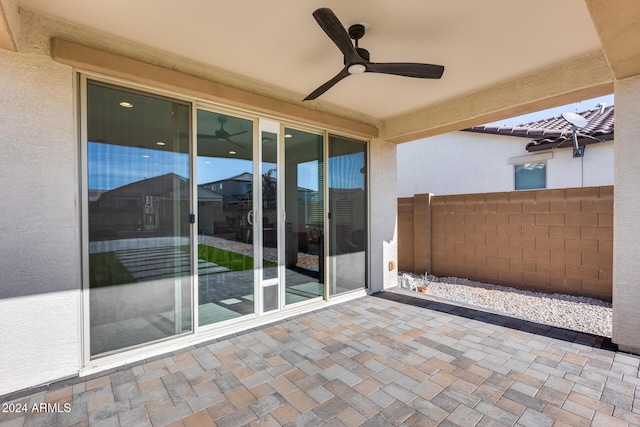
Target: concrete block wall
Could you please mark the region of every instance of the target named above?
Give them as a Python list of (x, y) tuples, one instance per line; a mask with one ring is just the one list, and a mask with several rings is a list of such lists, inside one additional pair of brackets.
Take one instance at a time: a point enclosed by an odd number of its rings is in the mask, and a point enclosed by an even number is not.
[(431, 228), (431, 206), (432, 194), (423, 194), (414, 196), (414, 230), (420, 230), (414, 236), (414, 269), (420, 272), (431, 271), (432, 267), (431, 260), (432, 241)]
[(401, 271), (415, 271), (414, 264), (414, 197), (407, 198), (398, 198), (398, 234), (399, 238), (398, 251), (398, 269)]
[[(612, 299), (613, 227), (613, 186), (440, 196), (420, 195), (402, 200), (404, 227), (399, 228), (399, 268), (414, 266), (412, 272), (421, 273), (427, 271), (438, 276), (452, 276), (542, 292), (556, 292), (593, 297), (608, 301)], [(408, 237), (410, 223), (408, 209), (412, 198), (414, 207), (413, 236)], [(412, 242), (414, 247), (412, 260), (408, 247)]]

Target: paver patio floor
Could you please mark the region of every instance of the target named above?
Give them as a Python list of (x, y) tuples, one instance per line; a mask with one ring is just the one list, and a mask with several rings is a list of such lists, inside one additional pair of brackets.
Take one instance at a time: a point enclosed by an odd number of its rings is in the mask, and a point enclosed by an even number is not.
[[(214, 426), (306, 426), (476, 426), (552, 426), (611, 426), (640, 425), (640, 380), (638, 376), (640, 357), (616, 351), (605, 338), (547, 326), (430, 299), (400, 290), (392, 290), (305, 314), (86, 379), (69, 380), (12, 401), (19, 404), (60, 403), (61, 412), (0, 413), (0, 426), (88, 425), (103, 426)], [(64, 413), (65, 402), (70, 410)]]

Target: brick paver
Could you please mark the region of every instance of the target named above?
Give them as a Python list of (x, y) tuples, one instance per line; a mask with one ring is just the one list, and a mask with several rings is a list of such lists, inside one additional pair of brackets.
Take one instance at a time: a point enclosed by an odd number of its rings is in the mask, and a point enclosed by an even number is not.
[(0, 413), (0, 427), (37, 425), (164, 426), (333, 426), (405, 426), (458, 425), (496, 426), (593, 425), (640, 425), (640, 357), (618, 352), (607, 338), (546, 326), (415, 295), (402, 290), (393, 290), (309, 313), (89, 378), (76, 378), (41, 389), (0, 397), (5, 409), (19, 405), (28, 412), (5, 411)]

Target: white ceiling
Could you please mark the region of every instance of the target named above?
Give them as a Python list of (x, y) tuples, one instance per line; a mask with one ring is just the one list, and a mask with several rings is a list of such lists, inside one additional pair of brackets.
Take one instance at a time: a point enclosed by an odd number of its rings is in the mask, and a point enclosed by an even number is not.
[(15, 0), (20, 7), (43, 15), (50, 16), (177, 55), (215, 66), (274, 86), (299, 93), (301, 99), (338, 72), (343, 67), (341, 53), (315, 22), (311, 12), (320, 7), (330, 7), (345, 26), (363, 21), (370, 26), (359, 45), (370, 51), (372, 62), (423, 62), (445, 65), (445, 71), (441, 81), (365, 73), (348, 77), (319, 98), (320, 102), (328, 102), (379, 119), (385, 119), (484, 88), (495, 83), (600, 50), (599, 40), (583, 0), (445, 0), (405, 0), (392, 2), (387, 0), (298, 0), (250, 1), (192, 0), (184, 2), (172, 0)]

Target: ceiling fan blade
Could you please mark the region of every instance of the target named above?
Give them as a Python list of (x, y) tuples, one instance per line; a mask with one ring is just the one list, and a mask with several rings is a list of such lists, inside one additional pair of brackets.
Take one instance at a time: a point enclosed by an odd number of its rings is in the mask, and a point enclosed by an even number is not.
[(383, 73), (409, 77), (437, 79), (441, 78), (444, 71), (444, 66), (439, 65), (416, 63), (366, 63), (366, 72)]
[(199, 133), (197, 134), (197, 138), (202, 139), (216, 139), (216, 136), (212, 135), (205, 134)]
[[(230, 137), (221, 137), (213, 135), (204, 134), (198, 133), (197, 136), (198, 139), (210, 139), (216, 141), (225, 141), (245, 150), (247, 148), (243, 145), (230, 139), (228, 138)], [(246, 133), (248, 131), (242, 131), (244, 132), (239, 132), (238, 134), (242, 133)]]
[(357, 52), (351, 41), (351, 39), (345, 28), (330, 8), (320, 8), (313, 12), (314, 17), (323, 31), (327, 34), (340, 50), (343, 54), (347, 63), (350, 63), (361, 60)]
[(337, 83), (346, 77), (350, 75), (350, 74), (345, 66), (338, 74), (328, 81), (319, 87), (306, 97), (303, 101), (311, 100), (315, 99), (324, 93), (332, 87)]
[(226, 138), (227, 139), (231, 137), (246, 133), (247, 133), (247, 130), (242, 131), (231, 134), (227, 135)]
[(240, 143), (239, 143), (235, 141), (230, 140), (229, 138), (225, 138), (224, 140), (240, 148), (241, 149), (246, 151), (246, 147)]

